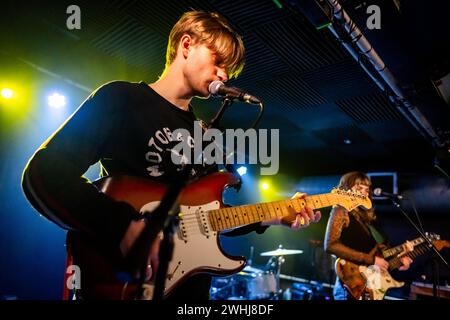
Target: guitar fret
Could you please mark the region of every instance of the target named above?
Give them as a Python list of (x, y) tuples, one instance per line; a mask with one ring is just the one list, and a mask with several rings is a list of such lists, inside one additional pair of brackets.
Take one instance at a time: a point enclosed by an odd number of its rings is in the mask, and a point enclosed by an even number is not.
[(254, 216), (253, 214), (254, 219), (261, 219), (261, 217), (260, 217), (264, 210), (263, 209), (260, 205), (259, 203), (254, 206), (255, 211), (254, 209)]
[(235, 227), (239, 225), (239, 223), (240, 209), (236, 207), (234, 208), (232, 207), (231, 211), (233, 216), (231, 221), (234, 228)]
[(225, 230), (226, 229), (224, 220), (223, 215), (223, 211), (221, 210), (219, 210), (218, 215), (218, 220), (220, 227), (221, 230)]
[(251, 209), (253, 207), (251, 206), (247, 206), (247, 209), (245, 211), (245, 217), (247, 217), (246, 222), (245, 220), (245, 224), (249, 224), (249, 221), (253, 220), (254, 214)]
[(254, 221), (258, 221), (259, 217), (259, 215), (258, 210), (255, 210), (255, 212), (250, 212), (252, 213), (248, 215), (249, 223), (253, 223)]
[(218, 220), (221, 226), (221, 230), (223, 230), (227, 229), (225, 222), (224, 215), (224, 211), (228, 208), (224, 208), (224, 210), (220, 210), (219, 213), (219, 218)]
[(248, 215), (248, 223), (252, 223), (253, 221), (257, 221), (259, 217), (259, 215), (258, 210), (255, 210), (255, 211)]
[(219, 220), (219, 217), (220, 215), (218, 210), (215, 210), (214, 219), (215, 217), (216, 230), (218, 231), (222, 230)]
[(233, 220), (234, 222), (235, 209), (233, 207), (229, 207), (227, 211), (227, 215), (226, 219), (228, 227), (229, 228), (230, 228), (234, 227)]
[(256, 207), (255, 207), (258, 219), (263, 219), (260, 217), (264, 217), (264, 208), (260, 205), (262, 204), (257, 204)]
[(289, 208), (293, 208), (295, 211), (295, 208), (293, 204), (291, 199), (290, 199), (286, 201), (288, 203), (287, 207)]
[(241, 216), (243, 221), (243, 223), (244, 225), (249, 224), (249, 218), (250, 214), (249, 214), (248, 210), (245, 210), (242, 214)]
[(274, 209), (272, 203), (266, 203), (262, 206), (265, 207), (264, 213), (264, 217), (263, 220), (269, 220), (271, 217), (271, 211), (272, 213)]
[(251, 216), (250, 206), (244, 206), (242, 210), (239, 211), (240, 221), (241, 221), (241, 225), (244, 225), (248, 223), (245, 218), (246, 217)]
[(234, 223), (235, 223), (234, 227), (236, 227), (240, 225), (242, 225), (242, 215), (245, 210), (245, 208), (241, 208), (237, 207), (235, 209), (235, 216)]
[(290, 204), (291, 202), (292, 206), (296, 212), (300, 212), (302, 208), (300, 204), (299, 203), (299, 199), (290, 199)]
[(295, 200), (302, 210), (307, 204), (307, 203), (306, 199), (295, 199)]
[(228, 215), (229, 215), (230, 208), (225, 208), (225, 210), (223, 212), (223, 220), (225, 228), (228, 229), (230, 228)]
[[(309, 197), (307, 198), (306, 198), (303, 200), (307, 206), (313, 209), (315, 209), (316, 206), (315, 205), (314, 200)], [(312, 200), (314, 201), (311, 201)]]
[(256, 209), (255, 205), (250, 205), (249, 208), (250, 211), (252, 216), (255, 218), (253, 219), (257, 219), (258, 215), (258, 213)]
[(269, 215), (270, 215), (270, 211), (272, 210), (270, 206), (270, 203), (262, 203), (260, 204), (263, 210), (262, 216), (262, 218), (260, 214), (259, 219), (262, 221), (267, 220)]
[(337, 199), (336, 195), (332, 194), (326, 194), (325, 197), (327, 199), (327, 203), (330, 205), (335, 205), (333, 204), (337, 203), (337, 202), (336, 198)]
[(281, 217), (284, 216), (288, 215), (288, 211), (284, 202), (285, 201), (279, 201), (278, 205), (280, 208), (280, 215)]
[(282, 217), (283, 215), (282, 216), (282, 211), (281, 207), (282, 207), (280, 202), (275, 202), (273, 206), (274, 206), (274, 210), (275, 216), (274, 218)]
[(336, 202), (331, 200), (335, 199), (335, 197), (329, 194), (326, 194), (322, 196), (322, 199), (323, 197), (326, 205), (326, 206), (330, 206), (334, 203)]
[(245, 225), (246, 223), (244, 219), (245, 216), (248, 216), (248, 210), (247, 206), (243, 206), (241, 207), (236, 207), (235, 209), (236, 213), (238, 216), (238, 220), (240, 224), (241, 225)]
[(212, 230), (217, 231), (216, 225), (215, 212), (216, 212), (215, 210), (211, 210), (208, 214), (209, 223), (210, 223)]
[(330, 202), (327, 196), (328, 195), (322, 195), (320, 196), (321, 202), (323, 207), (330, 206)]
[(232, 226), (231, 220), (232, 212), (232, 207), (229, 207), (228, 209), (227, 207), (224, 213), (225, 219), (225, 223), (227, 227), (227, 228), (231, 228)]
[(280, 213), (279, 202), (273, 202), (272, 204), (271, 202), (272, 209), (273, 207), (272, 211), (269, 212), (270, 219), (273, 219), (278, 217), (279, 216), (278, 214)]
[(270, 202), (268, 203), (266, 203), (262, 204), (263, 210), (263, 217), (260, 219), (264, 220), (262, 221), (270, 219), (272, 210), (273, 210), (273, 207)]
[(315, 208), (319, 208), (327, 206), (328, 202), (326, 202), (326, 198), (325, 198), (321, 195), (317, 195), (318, 202), (316, 202), (320, 205), (319, 206)]

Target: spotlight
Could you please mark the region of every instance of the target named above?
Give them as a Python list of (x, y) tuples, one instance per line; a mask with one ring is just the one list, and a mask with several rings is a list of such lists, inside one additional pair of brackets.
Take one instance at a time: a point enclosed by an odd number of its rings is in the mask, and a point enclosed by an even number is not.
[(55, 108), (60, 108), (65, 106), (66, 104), (66, 100), (65, 96), (61, 95), (58, 93), (54, 93), (48, 97), (48, 105)]
[(268, 190), (269, 188), (269, 184), (267, 182), (263, 182), (261, 185), (262, 190)]
[(8, 99), (12, 98), (13, 94), (13, 90), (12, 90), (9, 88), (3, 88), (1, 91), (1, 96), (6, 99)]
[(247, 168), (244, 166), (242, 166), (238, 168), (237, 171), (241, 177), (242, 176), (245, 175), (247, 172)]

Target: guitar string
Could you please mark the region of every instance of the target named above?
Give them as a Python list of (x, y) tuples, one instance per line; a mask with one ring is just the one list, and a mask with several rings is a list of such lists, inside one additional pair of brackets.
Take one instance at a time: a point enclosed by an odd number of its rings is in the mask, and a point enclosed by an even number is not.
[[(193, 227), (201, 224), (201, 218), (199, 212), (193, 213), (182, 213), (182, 222), (183, 220), (186, 227), (193, 226)], [(244, 219), (245, 213), (244, 215), (240, 214), (238, 218), (235, 213), (234, 215), (231, 211), (231, 218), (229, 214), (230, 220), (238, 221), (238, 225), (243, 225), (240, 220), (240, 217), (245, 223), (245, 217)], [(270, 203), (275, 210), (279, 210), (282, 212), (284, 211), (279, 209), (283, 208), (281, 205), (275, 206), (278, 201)], [(252, 220), (260, 221), (258, 216), (255, 220), (255, 215), (256, 214), (252, 213), (248, 215)], [(323, 207), (329, 206), (330, 201), (326, 201), (326, 205), (324, 205), (319, 196), (319, 201)], [(327, 194), (326, 197), (330, 198), (330, 197), (334, 198), (334, 199), (340, 195), (332, 194)], [(301, 200), (299, 199), (290, 199), (293, 200)], [(263, 205), (268, 206), (265, 202)], [(283, 202), (286, 200), (282, 200), (279, 202)], [(278, 216), (284, 216), (282, 215), (275, 215)], [(249, 224), (253, 222), (248, 222)], [(332, 201), (335, 202), (337, 201)], [(216, 210), (218, 209), (213, 209)]]
[[(203, 228), (202, 218), (199, 212), (192, 213), (182, 213), (182, 218), (181, 222), (185, 230), (192, 234), (202, 233)], [(317, 196), (318, 201), (315, 201), (316, 205), (319, 201), (322, 208), (328, 206), (331, 202), (337, 203), (336, 199), (341, 196), (337, 194), (327, 194), (323, 195)], [(237, 224), (228, 228), (222, 230), (226, 230), (242, 225), (254, 223), (252, 222), (245, 223), (245, 214), (238, 217), (235, 213), (229, 211), (229, 216), (231, 221), (237, 222)], [(278, 210), (282, 208), (281, 204), (287, 200), (281, 200), (268, 203), (262, 203), (259, 205), (270, 206), (269, 205)], [(258, 216), (259, 214), (258, 212), (254, 213), (253, 212), (247, 216), (255, 222), (261, 221)], [(217, 226), (221, 229), (222, 227), (227, 225), (227, 223), (220, 223), (216, 221)], [(289, 199), (296, 201), (299, 207), (303, 207), (303, 205), (299, 205), (298, 201), (303, 199)], [(326, 197), (325, 206), (322, 197)], [(212, 228), (210, 221), (209, 224), (208, 228)], [(294, 202), (290, 204), (295, 208)], [(304, 202), (308, 204), (308, 200)], [(208, 210), (205, 214), (208, 215)], [(236, 223), (231, 222), (232, 225)], [(330, 201), (330, 197), (333, 201)], [(281, 209), (280, 212), (284, 212)], [(271, 208), (269, 207), (269, 211)]]

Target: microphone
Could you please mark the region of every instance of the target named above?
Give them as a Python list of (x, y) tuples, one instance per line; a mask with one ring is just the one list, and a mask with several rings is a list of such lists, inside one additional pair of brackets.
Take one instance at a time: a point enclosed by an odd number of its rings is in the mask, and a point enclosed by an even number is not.
[(209, 91), (212, 96), (223, 96), (234, 99), (237, 99), (243, 102), (253, 104), (260, 104), (262, 100), (245, 92), (238, 88), (234, 87), (229, 87), (219, 80), (214, 80), (216, 81), (211, 82), (209, 86)]
[(381, 190), (383, 189), (379, 188), (375, 188), (373, 191), (373, 194), (376, 196), (380, 196), (389, 197), (387, 198), (402, 200), (403, 198), (403, 196), (396, 194), (388, 193)]

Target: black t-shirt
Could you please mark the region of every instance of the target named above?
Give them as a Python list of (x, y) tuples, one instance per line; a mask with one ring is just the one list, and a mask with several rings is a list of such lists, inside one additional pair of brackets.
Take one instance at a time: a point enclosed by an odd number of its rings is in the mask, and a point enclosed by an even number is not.
[[(180, 162), (182, 154), (173, 147), (182, 141), (194, 148), (194, 122), (196, 118), (193, 112), (183, 110), (172, 104), (162, 97), (144, 82), (134, 83), (115, 81), (102, 86), (85, 101), (72, 118), (53, 138), (46, 147), (55, 148), (68, 153), (78, 162), (88, 159), (95, 161), (100, 160), (105, 174), (112, 175), (123, 173), (134, 176), (147, 177), (166, 182), (178, 178), (177, 174), (182, 168), (181, 164), (175, 164), (170, 157), (174, 156)], [(173, 133), (183, 128), (189, 132), (187, 136), (180, 133), (175, 137)], [(201, 166), (195, 166), (197, 170), (193, 168), (191, 174), (197, 173)], [(202, 132), (202, 128), (197, 128), (197, 133)]]

